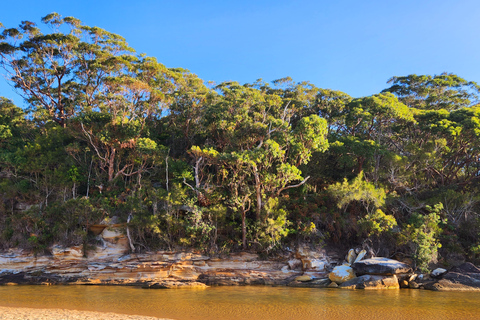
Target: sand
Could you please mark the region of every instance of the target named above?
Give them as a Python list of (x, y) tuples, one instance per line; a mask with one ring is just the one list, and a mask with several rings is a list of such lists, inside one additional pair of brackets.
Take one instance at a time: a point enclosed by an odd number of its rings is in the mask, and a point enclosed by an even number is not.
[(169, 320), (153, 317), (142, 316), (134, 315), (130, 315), (111, 313), (107, 313), (84, 311), (61, 309), (45, 309), (23, 308), (0, 307), (0, 320), (50, 320), (98, 320), (102, 319), (109, 320), (118, 320), (122, 319), (135, 320)]

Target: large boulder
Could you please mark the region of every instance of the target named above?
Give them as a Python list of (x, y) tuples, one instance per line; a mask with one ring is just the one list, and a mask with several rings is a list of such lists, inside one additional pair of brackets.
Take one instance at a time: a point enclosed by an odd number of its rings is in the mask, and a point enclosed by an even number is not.
[(428, 282), (424, 284), (424, 288), (427, 289), (437, 291), (480, 291), (480, 273), (467, 273), (463, 274), (454, 272), (450, 272), (446, 274), (441, 279), (435, 282)]
[(351, 267), (347, 265), (336, 266), (329, 275), (329, 279), (333, 282), (340, 284), (345, 282), (356, 277), (355, 273)]
[(391, 276), (369, 275), (362, 275), (340, 284), (339, 288), (354, 289), (399, 289), (399, 284), (398, 279), (395, 275)]
[(408, 265), (399, 261), (382, 257), (376, 257), (355, 262), (352, 266), (356, 274), (361, 275), (367, 274), (380, 275), (393, 275), (407, 273), (411, 272), (412, 268)]

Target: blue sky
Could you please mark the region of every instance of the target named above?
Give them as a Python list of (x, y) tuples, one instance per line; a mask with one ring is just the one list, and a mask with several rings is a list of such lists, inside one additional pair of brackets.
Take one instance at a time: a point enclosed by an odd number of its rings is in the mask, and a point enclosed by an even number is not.
[[(106, 1), (50, 1), (24, 0), (1, 3), (0, 20), (6, 27), (16, 27), (23, 19), (40, 23), (40, 18), (51, 12), (57, 12), (64, 16), (74, 16), (87, 25), (100, 27), (123, 36), (137, 52), (153, 56), (168, 67), (179, 67), (188, 69), (203, 79), (218, 82), (233, 80), (241, 83), (252, 82), (259, 78), (269, 81), (288, 76), (297, 81), (309, 81), (319, 87), (341, 90), (355, 97), (365, 96), (377, 93), (388, 86), (386, 82), (390, 77), (412, 74), (438, 74), (451, 71), (468, 80), (480, 82), (480, 0), (357, 1), (248, 0), (238, 1), (182, 1), (126, 0)], [(19, 106), (23, 102), (4, 81), (0, 80), (0, 95), (13, 99)]]

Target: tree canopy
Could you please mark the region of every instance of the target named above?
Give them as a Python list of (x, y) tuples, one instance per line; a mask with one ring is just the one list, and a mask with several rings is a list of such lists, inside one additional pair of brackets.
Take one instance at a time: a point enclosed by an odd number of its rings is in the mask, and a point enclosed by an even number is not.
[(132, 231), (132, 250), (192, 248), (217, 253), (241, 250), (267, 252), (300, 243), (345, 245), (371, 245), (372, 249), (409, 254), (425, 269), (430, 261), (428, 255), (448, 258), (456, 251), (477, 262), (480, 243), (479, 197), (480, 157), (480, 125), (479, 86), (454, 74), (397, 76), (389, 80), (390, 87), (377, 94), (365, 97), (354, 97), (339, 91), (319, 88), (306, 81), (296, 82), (287, 77), (267, 83), (260, 79), (253, 83), (241, 84), (232, 81), (211, 85), (186, 69), (166, 67), (154, 58), (136, 53), (122, 37), (96, 27), (87, 26), (77, 19), (53, 13), (41, 19), (50, 31), (44, 33), (34, 22), (24, 21), (16, 28), (2, 28), (0, 38), (0, 64), (8, 81), (24, 98), (29, 107), (24, 111), (8, 99), (0, 98), (0, 248), (19, 246), (39, 251), (54, 243), (75, 244), (94, 242), (87, 226), (113, 217), (127, 223)]

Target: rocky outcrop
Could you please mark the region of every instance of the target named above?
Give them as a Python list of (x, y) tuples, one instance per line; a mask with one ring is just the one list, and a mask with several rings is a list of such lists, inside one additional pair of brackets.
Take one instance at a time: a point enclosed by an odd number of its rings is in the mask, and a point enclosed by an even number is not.
[[(0, 283), (49, 283), (53, 284), (62, 283), (89, 284), (146, 284), (159, 283), (164, 287), (166, 282), (201, 282), (207, 285), (285, 284), (289, 283), (296, 277), (301, 276), (303, 272), (288, 269), (288, 261), (271, 261), (261, 260), (258, 255), (247, 253), (234, 254), (224, 258), (220, 259), (189, 252), (168, 252), (162, 251), (145, 254), (129, 254), (114, 257), (110, 254), (100, 258), (83, 257), (77, 249), (64, 249), (56, 248), (55, 255), (38, 257), (28, 253), (20, 251), (11, 252), (0, 256)], [(178, 287), (177, 284), (169, 287)]]
[(364, 275), (354, 278), (339, 285), (340, 288), (349, 289), (376, 289), (374, 290), (383, 289), (399, 289), (399, 283), (398, 279), (395, 275), (391, 276), (367, 275)]
[(407, 273), (412, 272), (412, 268), (408, 265), (404, 263), (391, 259), (380, 257), (376, 257), (355, 262), (352, 266), (356, 273), (356, 274), (361, 275), (367, 274), (374, 275), (392, 275), (403, 274)]
[(449, 271), (439, 268), (435, 270), (429, 275), (420, 275), (408, 284), (410, 288), (420, 288), (437, 291), (480, 291), (480, 269), (471, 263), (464, 263), (461, 265), (453, 268)]
[(52, 255), (44, 256), (36, 256), (29, 252), (20, 250), (12, 250), (0, 254), (0, 284), (30, 283), (35, 284), (57, 284), (62, 283), (85, 284), (128, 284), (156, 288), (198, 287), (195, 283), (206, 285), (249, 285), (253, 284), (286, 285), (299, 276), (304, 276), (308, 283), (326, 277), (326, 269), (330, 263), (324, 251), (300, 249), (296, 254), (273, 260), (263, 260), (256, 254), (241, 252), (221, 258), (207, 256), (192, 252), (175, 252), (161, 251), (142, 254), (128, 254), (129, 246), (128, 240), (120, 226), (111, 224), (102, 228), (98, 239), (101, 245), (85, 254), (82, 247), (72, 247), (66, 248), (56, 244), (50, 250)]

